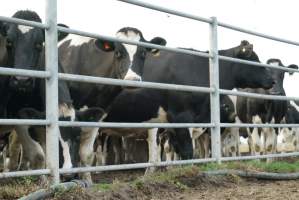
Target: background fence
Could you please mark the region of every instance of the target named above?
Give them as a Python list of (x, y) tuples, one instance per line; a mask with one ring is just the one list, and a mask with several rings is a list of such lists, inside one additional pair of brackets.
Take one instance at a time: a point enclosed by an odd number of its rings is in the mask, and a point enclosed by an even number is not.
[[(219, 89), (219, 60), (224, 60), (239, 63), (244, 63), (262, 67), (266, 67), (278, 69), (290, 72), (299, 72), (298, 70), (237, 59), (218, 55), (217, 28), (218, 26), (245, 33), (289, 44), (299, 46), (298, 42), (288, 40), (263, 34), (217, 21), (215, 17), (209, 18), (205, 18), (138, 1), (132, 0), (118, 0), (120, 1), (150, 9), (159, 11), (207, 23), (210, 25), (210, 49), (209, 53), (196, 52), (184, 49), (179, 49), (166, 47), (143, 42), (138, 42), (71, 29), (57, 26), (57, 0), (46, 0), (46, 17), (45, 24), (7, 17), (0, 17), (1, 22), (2, 21), (45, 29), (46, 37), (45, 43), (46, 57), (46, 72), (37, 71), (6, 68), (0, 67), (0, 75), (12, 75), (42, 78), (46, 80), (46, 120), (6, 119), (0, 119), (0, 125), (47, 125), (46, 138), (46, 163), (47, 169), (0, 173), (0, 178), (33, 175), (50, 175), (52, 183), (59, 183), (59, 174), (85, 172), (106, 171), (143, 168), (150, 167), (212, 162), (217, 162), (235, 160), (243, 160), (261, 158), (268, 158), (292, 156), (298, 156), (299, 152), (279, 154), (275, 154), (255, 156), (229, 157), (221, 158), (221, 151), (220, 128), (223, 127), (299, 127), (299, 124), (238, 124), (220, 123), (220, 94), (233, 95), (256, 98), (280, 100), (299, 100), (299, 98), (282, 96), (257, 94)], [(169, 128), (204, 127), (211, 128), (212, 158), (153, 163), (124, 164), (120, 165), (100, 166), (80, 168), (64, 169), (59, 169), (58, 136), (59, 127), (66, 127), (69, 126), (108, 127), (161, 128)], [(57, 30), (64, 32), (89, 37), (102, 39), (170, 51), (200, 56), (209, 58), (210, 66), (210, 88), (201, 87), (147, 82), (138, 82), (99, 77), (95, 77), (62, 73), (58, 73)], [(69, 81), (85, 82), (97, 84), (102, 84), (148, 88), (182, 91), (210, 93), (211, 105), (211, 123), (117, 123), (99, 122), (70, 122), (58, 120), (58, 79)]]

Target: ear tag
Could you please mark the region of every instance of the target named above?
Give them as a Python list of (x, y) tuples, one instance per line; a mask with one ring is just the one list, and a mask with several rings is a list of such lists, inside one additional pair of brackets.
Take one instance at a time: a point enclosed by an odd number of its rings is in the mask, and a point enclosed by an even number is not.
[(105, 50), (109, 50), (111, 48), (108, 42), (104, 42), (104, 44), (103, 45)]

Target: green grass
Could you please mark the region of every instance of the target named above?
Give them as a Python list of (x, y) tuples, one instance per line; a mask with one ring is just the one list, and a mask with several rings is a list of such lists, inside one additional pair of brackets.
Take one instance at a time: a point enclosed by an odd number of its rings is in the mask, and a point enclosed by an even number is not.
[[(127, 184), (137, 189), (142, 189), (146, 183), (165, 183), (172, 184), (181, 189), (185, 189), (188, 187), (180, 182), (180, 178), (185, 177), (194, 177), (201, 172), (206, 171), (210, 171), (222, 169), (232, 169), (250, 171), (272, 172), (279, 173), (286, 173), (299, 172), (299, 160), (291, 163), (286, 161), (276, 161), (271, 163), (267, 163), (262, 161), (250, 160), (252, 161), (245, 161), (225, 162), (221, 163), (223, 164), (211, 163), (194, 165), (180, 166), (174, 167), (168, 170), (154, 173), (146, 176), (140, 177), (133, 181)], [(119, 187), (123, 184), (118, 181), (111, 184), (98, 184), (94, 186), (94, 189), (102, 191), (109, 191)]]

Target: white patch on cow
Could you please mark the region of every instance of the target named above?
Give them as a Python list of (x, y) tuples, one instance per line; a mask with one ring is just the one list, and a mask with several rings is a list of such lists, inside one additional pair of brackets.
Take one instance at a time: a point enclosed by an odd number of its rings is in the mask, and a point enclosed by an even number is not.
[[(134, 57), (137, 51), (138, 46), (134, 45), (127, 44), (123, 44), (129, 56), (130, 62), (129, 70), (128, 70), (127, 74), (126, 74), (124, 79), (127, 80), (141, 80), (141, 77), (131, 70), (132, 71), (130, 71)], [(141, 37), (140, 34), (133, 31), (129, 31), (127, 32), (118, 32), (116, 35), (117, 38), (121, 39), (125, 39), (135, 41), (140, 41)], [(126, 79), (126, 77), (129, 78), (131, 79)]]
[(141, 77), (137, 74), (130, 68), (129, 68), (127, 73), (126, 74), (124, 78), (124, 80), (132, 80), (141, 81)]
[(34, 28), (32, 27), (22, 25), (18, 25), (18, 30), (22, 33), (24, 34), (28, 32)]
[(247, 144), (248, 142), (248, 138), (244, 138), (242, 135), (240, 138), (240, 143), (243, 144)]
[(73, 165), (72, 164), (70, 154), (70, 148), (67, 142), (65, 142), (62, 138), (60, 134), (59, 135), (59, 140), (61, 144), (62, 147), (63, 157), (64, 158), (63, 167), (61, 168), (68, 169), (72, 168)]
[(75, 120), (75, 111), (73, 107), (71, 106), (66, 105), (68, 104), (62, 103), (64, 104), (60, 104), (59, 107), (59, 116), (62, 117), (60, 116), (65, 117), (70, 117), (72, 122), (73, 121)]
[(158, 156), (157, 148), (158, 150), (157, 143), (157, 134), (158, 128), (152, 128), (154, 129), (149, 129), (148, 132), (148, 138), (147, 138), (149, 153), (149, 162), (153, 163), (157, 162), (159, 154)]
[(274, 62), (270, 62), (269, 65), (278, 66), (279, 66), (279, 62), (275, 61)]
[(87, 43), (93, 39), (93, 38), (86, 37), (72, 34), (69, 35), (58, 43), (58, 47), (59, 46), (65, 42), (67, 41), (71, 41), (70, 42), (69, 46), (80, 46), (86, 43)]

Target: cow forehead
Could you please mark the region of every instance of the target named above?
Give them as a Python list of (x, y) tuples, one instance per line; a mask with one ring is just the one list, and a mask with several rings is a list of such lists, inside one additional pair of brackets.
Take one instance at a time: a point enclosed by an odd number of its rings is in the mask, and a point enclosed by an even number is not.
[[(126, 39), (134, 41), (140, 41), (141, 37), (139, 33), (132, 31), (128, 31), (126, 32), (118, 32), (116, 35), (117, 38), (122, 39)], [(127, 44), (123, 44), (129, 56), (131, 62), (132, 61), (133, 61), (134, 56), (137, 51), (138, 46), (134, 45)]]
[(271, 62), (268, 64), (275, 66), (279, 66), (281, 64), (279, 62), (275, 61)]
[(18, 27), (17, 27), (19, 31), (23, 34), (27, 33), (28, 32), (34, 28), (32, 27), (22, 25), (18, 25)]

